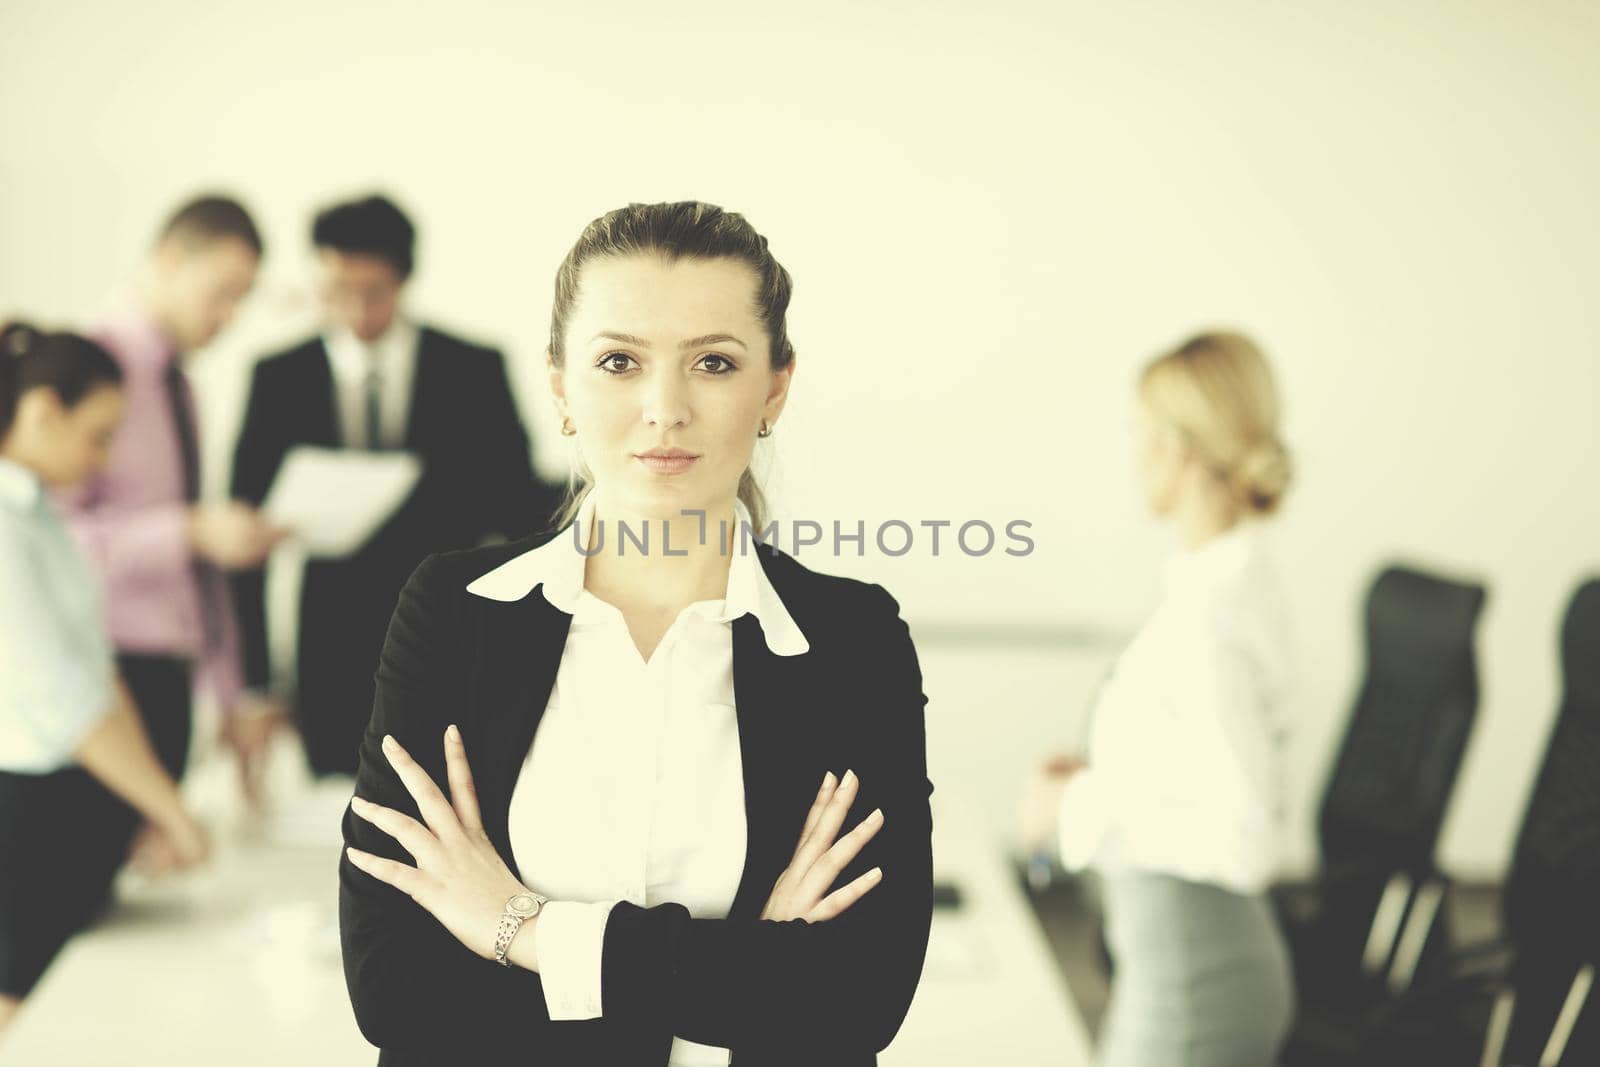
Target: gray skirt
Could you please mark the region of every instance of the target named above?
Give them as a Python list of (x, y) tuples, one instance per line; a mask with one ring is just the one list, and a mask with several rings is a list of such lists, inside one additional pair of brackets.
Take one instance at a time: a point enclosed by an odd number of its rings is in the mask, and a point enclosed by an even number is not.
[(1246, 895), (1152, 871), (1126, 871), (1101, 876), (1109, 948), (1116, 965), (1097, 1061), (1103, 1067), (1271, 1067), (1293, 1021), (1295, 993), (1287, 950), (1269, 902), (1260, 894)]

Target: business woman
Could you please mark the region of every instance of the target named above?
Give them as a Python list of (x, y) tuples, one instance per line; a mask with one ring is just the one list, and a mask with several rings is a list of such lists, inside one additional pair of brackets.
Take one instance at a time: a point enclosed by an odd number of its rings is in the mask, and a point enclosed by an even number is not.
[(920, 669), (908, 629), (883, 587), (816, 572), (743, 531), (765, 529), (764, 506), (749, 467), (757, 442), (773, 433), (797, 365), (784, 323), (792, 282), (746, 219), (704, 203), (633, 204), (591, 222), (558, 270), (548, 358), (550, 386), (582, 470), (555, 536), (428, 557), (402, 590), (382, 652), (340, 869), (344, 968), (358, 1023), (385, 1065), (514, 1063), (667, 1065), (871, 1064), (899, 1029), (919, 980), (931, 919), (931, 830)]
[(122, 410), (122, 375), (112, 356), (86, 338), (13, 324), (0, 333), (0, 669), (0, 1031), (62, 945), (103, 903), (122, 856), (109, 861), (103, 844), (124, 813), (146, 817), (159, 833), (157, 845), (177, 866), (199, 862), (207, 852), (205, 834), (181, 804), (176, 785), (157, 758), (131, 698), (116, 672), (97, 580), (51, 502), (48, 490), (78, 484), (103, 465)]
[(1275, 870), (1282, 813), (1279, 778), (1290, 656), (1283, 602), (1263, 541), (1263, 520), (1277, 510), (1289, 482), (1289, 461), (1280, 438), (1278, 404), (1269, 365), (1254, 344), (1234, 332), (1199, 334), (1146, 367), (1140, 380), (1141, 474), (1148, 509), (1174, 526), (1183, 546), (1167, 564), (1164, 598), (1117, 662), (1093, 709), (1087, 761), (1059, 755), (1040, 768), (1034, 792), (1040, 816), (1024, 836), (1057, 833), (1062, 861), (1069, 869), (1095, 868), (1101, 875), (1108, 943), (1117, 968), (1099, 1051), (1102, 1067), (1250, 1067), (1273, 1064), (1294, 1013), (1292, 983), (1285, 946), (1263, 892)]

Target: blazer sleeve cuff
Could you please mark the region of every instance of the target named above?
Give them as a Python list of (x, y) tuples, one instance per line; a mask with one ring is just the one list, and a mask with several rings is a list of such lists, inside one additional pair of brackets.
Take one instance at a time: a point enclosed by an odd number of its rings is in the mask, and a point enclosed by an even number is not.
[(553, 1021), (588, 1020), (602, 1016), (601, 977), (605, 927), (615, 902), (588, 903), (553, 901), (544, 904), (537, 919), (536, 934), (538, 965), (549, 1017)]

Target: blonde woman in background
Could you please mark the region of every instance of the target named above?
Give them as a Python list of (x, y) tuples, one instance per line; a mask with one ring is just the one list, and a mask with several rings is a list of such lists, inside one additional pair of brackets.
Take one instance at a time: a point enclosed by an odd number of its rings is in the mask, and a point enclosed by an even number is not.
[(1025, 806), (1023, 835), (1030, 848), (1054, 839), (1067, 869), (1094, 868), (1101, 877), (1108, 942), (1117, 970), (1099, 1047), (1102, 1067), (1250, 1067), (1274, 1063), (1292, 1022), (1294, 998), (1288, 954), (1264, 890), (1275, 871), (1281, 819), (1280, 750), (1290, 671), (1286, 613), (1263, 544), (1263, 520), (1277, 510), (1289, 483), (1290, 465), (1280, 435), (1277, 393), (1268, 364), (1253, 342), (1233, 332), (1199, 334), (1146, 367), (1139, 381), (1140, 473), (1148, 510), (1174, 526), (1182, 546), (1167, 564), (1163, 599), (1120, 658), (1095, 704), (1086, 759), (1056, 755), (1039, 768)]

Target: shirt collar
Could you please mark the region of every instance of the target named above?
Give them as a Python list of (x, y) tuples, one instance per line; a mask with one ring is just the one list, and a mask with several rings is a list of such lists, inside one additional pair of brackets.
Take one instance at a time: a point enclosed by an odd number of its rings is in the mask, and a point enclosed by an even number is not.
[(324, 342), (334, 374), (345, 380), (362, 380), (372, 366), (372, 355), (379, 355), (378, 369), (386, 369), (393, 366), (397, 358), (415, 348), (419, 329), (405, 315), (397, 314), (385, 332), (371, 342), (362, 342), (350, 331), (342, 326), (330, 326), (324, 333)]
[(95, 339), (106, 343), (119, 361), (163, 370), (177, 362), (179, 355), (177, 345), (167, 334), (136, 294), (126, 293), (117, 300), (112, 308), (100, 321), (94, 332)]
[(42, 482), (34, 472), (21, 464), (0, 456), (0, 502), (20, 512), (27, 512), (36, 508), (43, 494)]
[[(543, 544), (509, 560), (466, 585), (467, 591), (486, 598), (506, 602), (519, 601), (540, 586), (546, 600), (558, 609), (572, 615), (583, 587), (586, 557), (577, 549), (580, 535), (585, 546), (594, 519), (595, 493), (588, 492), (574, 522)], [(809, 643), (786, 608), (760, 562), (754, 540), (739, 536), (743, 526), (755, 526), (743, 501), (735, 499), (737, 527), (732, 531), (734, 552), (730, 562), (728, 583), (722, 611), (714, 620), (730, 622), (748, 613), (757, 616), (769, 649), (780, 656), (799, 655), (809, 650)]]
[(1241, 519), (1228, 529), (1214, 536), (1193, 549), (1182, 549), (1170, 556), (1166, 565), (1166, 577), (1169, 588), (1217, 580), (1235, 572), (1244, 566), (1260, 536), (1260, 524), (1259, 520)]

